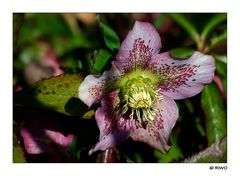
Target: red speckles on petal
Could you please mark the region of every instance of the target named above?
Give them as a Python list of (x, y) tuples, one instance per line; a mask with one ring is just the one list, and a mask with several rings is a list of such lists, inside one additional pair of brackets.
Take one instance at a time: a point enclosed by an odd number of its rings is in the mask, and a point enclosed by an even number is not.
[(178, 60), (171, 58), (169, 52), (159, 54), (152, 58), (151, 62), (148, 63), (148, 69), (152, 70), (159, 75), (160, 79), (158, 87), (160, 92), (166, 95), (175, 99), (181, 99), (193, 96), (199, 93), (202, 89), (204, 85), (210, 83), (212, 80), (214, 75), (215, 65), (213, 57), (209, 56), (210, 55), (205, 55), (199, 52), (195, 52), (189, 59), (182, 60)]
[(101, 103), (102, 103), (102, 107), (104, 108), (105, 114), (104, 122), (105, 126), (103, 130), (103, 134), (106, 135), (110, 135), (108, 134), (112, 133), (117, 130), (121, 129), (121, 131), (127, 131), (131, 130), (131, 125), (129, 120), (129, 116), (125, 116), (121, 115), (120, 102), (119, 95), (119, 91), (114, 91), (105, 96), (104, 98)]
[[(167, 64), (165, 64), (161, 66), (161, 68), (157, 71), (161, 76), (161, 82), (159, 83), (159, 87), (161, 91), (166, 91), (170, 90), (174, 92), (175, 91), (182, 85), (187, 85), (187, 80), (188, 82), (189, 78), (196, 74), (197, 70), (200, 66), (201, 65), (196, 65), (186, 64), (175, 66), (171, 66)], [(195, 80), (196, 82), (196, 79)]]
[(112, 67), (110, 70), (106, 71), (101, 75), (97, 76), (98, 75), (88, 75), (80, 85), (78, 91), (78, 95), (81, 100), (87, 105), (90, 107), (93, 103), (95, 103), (99, 102), (106, 93), (111, 89), (112, 83), (119, 79), (121, 75), (121, 74), (115, 65), (112, 62)]
[(104, 95), (105, 87), (105, 80), (103, 81), (97, 82), (96, 85), (93, 86), (88, 89), (89, 93), (91, 97), (95, 97), (95, 101), (98, 102), (101, 100), (103, 93)]
[(156, 141), (160, 140), (161, 136), (160, 137), (159, 131), (164, 128), (163, 123), (163, 119), (160, 114), (160, 118), (157, 118), (153, 121), (149, 121), (146, 125), (146, 127), (145, 127), (151, 137), (155, 138)]
[[(135, 39), (134, 42), (132, 50), (129, 51), (129, 54), (128, 59), (125, 59), (122, 66), (125, 73), (126, 73), (132, 70), (137, 67), (145, 68), (146, 67), (148, 62), (152, 56), (153, 50), (149, 45), (145, 44), (145, 42), (143, 39), (139, 38), (137, 39)], [(149, 42), (150, 44), (150, 39)]]
[[(149, 59), (151, 58), (153, 50), (150, 46), (145, 44), (144, 42), (145, 41), (140, 38), (136, 39), (135, 39), (133, 47), (132, 51), (131, 49), (129, 55), (130, 61), (132, 61), (137, 66), (147, 67), (146, 66), (146, 65)], [(150, 44), (150, 39), (149, 42)]]
[(129, 72), (137, 66), (140, 67), (144, 68), (147, 66), (147, 62), (149, 61), (152, 56), (154, 56), (159, 53), (159, 51), (161, 47), (161, 40), (159, 35), (157, 31), (154, 26), (149, 23), (143, 22), (139, 22), (137, 21), (134, 26), (133, 28), (128, 34), (124, 41), (122, 42), (121, 47), (117, 55), (116, 60), (115, 62), (117, 66), (122, 72), (127, 73)]
[(106, 150), (106, 149), (115, 147), (127, 139), (129, 135), (128, 121), (120, 116), (117, 115), (117, 109), (116, 109), (119, 104), (119, 96), (118, 98), (119, 91), (113, 91), (107, 95), (102, 99), (101, 104), (102, 105), (96, 112), (96, 113), (95, 117), (100, 131), (100, 135), (99, 142), (89, 151), (89, 155), (90, 154), (98, 150)]

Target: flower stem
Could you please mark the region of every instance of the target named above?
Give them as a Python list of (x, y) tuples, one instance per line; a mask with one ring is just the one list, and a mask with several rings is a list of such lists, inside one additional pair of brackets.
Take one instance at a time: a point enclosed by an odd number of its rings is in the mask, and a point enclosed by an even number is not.
[(119, 152), (115, 149), (107, 149), (106, 151), (99, 153), (97, 160), (97, 162), (104, 163), (116, 163), (120, 162), (120, 157)]
[(188, 158), (183, 161), (185, 163), (226, 163), (227, 157), (227, 139), (225, 136), (224, 138), (218, 141), (210, 146), (204, 150)]

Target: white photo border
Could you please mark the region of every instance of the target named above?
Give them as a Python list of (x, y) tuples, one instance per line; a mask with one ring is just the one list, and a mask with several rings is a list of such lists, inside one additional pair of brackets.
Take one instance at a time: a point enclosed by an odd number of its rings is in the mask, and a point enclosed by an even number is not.
[[(1, 4), (0, 11), (1, 18), (0, 37), (0, 46), (1, 56), (0, 60), (1, 72), (1, 109), (2, 113), (0, 129), (0, 137), (1, 141), (0, 150), (0, 175), (14, 176), (15, 175), (30, 175), (39, 176), (55, 174), (59, 176), (89, 175), (117, 176), (154, 175), (163, 175), (165, 176), (178, 174), (188, 176), (192, 175), (199, 176), (208, 175), (212, 176), (233, 175), (237, 173), (239, 166), (239, 159), (240, 155), (239, 150), (239, 133), (240, 118), (238, 113), (240, 96), (240, 62), (239, 49), (240, 29), (239, 16), (240, 18), (239, 5), (239, 0), (190, 0), (170, 0), (166, 1), (160, 0), (122, 0), (118, 2), (115, 0), (94, 0), (71, 0), (61, 1), (53, 0), (49, 1), (45, 0), (35, 2), (27, 0), (10, 0)], [(19, 12), (139, 12), (143, 13), (150, 12), (186, 12), (190, 13), (207, 12), (226, 12), (228, 16), (228, 41), (227, 45), (228, 49), (228, 163), (224, 164), (185, 164), (181, 163), (157, 164), (87, 164), (83, 163), (69, 164), (16, 164), (12, 163), (12, 95), (12, 39), (12, 14)], [(212, 170), (208, 168), (211, 166), (227, 166), (227, 170)]]

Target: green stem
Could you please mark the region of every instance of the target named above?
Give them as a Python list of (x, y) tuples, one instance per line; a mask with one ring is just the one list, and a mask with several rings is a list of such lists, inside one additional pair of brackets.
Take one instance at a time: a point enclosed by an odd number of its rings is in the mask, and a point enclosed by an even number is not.
[(227, 161), (227, 139), (226, 137), (221, 140), (213, 144), (209, 147), (202, 151), (188, 158), (183, 161), (185, 163), (226, 163)]

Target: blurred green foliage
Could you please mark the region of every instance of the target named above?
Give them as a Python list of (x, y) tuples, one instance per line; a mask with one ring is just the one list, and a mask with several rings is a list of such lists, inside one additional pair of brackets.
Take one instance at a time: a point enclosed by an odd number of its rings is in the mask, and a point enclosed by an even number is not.
[(13, 162), (16, 163), (25, 163), (26, 161), (25, 155), (22, 147), (21, 146), (15, 133), (13, 135)]
[[(24, 117), (19, 120), (18, 108), (48, 110), (62, 114), (61, 118), (68, 121), (73, 118), (78, 120), (71, 122), (75, 137), (68, 150), (63, 150), (64, 162), (101, 162), (101, 153), (95, 153), (89, 157), (88, 152), (97, 140), (99, 131), (93, 118), (97, 105), (89, 109), (77, 98), (78, 88), (85, 75), (91, 73), (98, 74), (109, 68), (111, 62), (117, 53), (121, 43), (136, 20), (147, 21), (155, 25), (161, 37), (163, 47), (161, 52), (170, 50), (172, 56), (179, 59), (184, 59), (192, 54), (196, 50), (212, 55), (216, 62), (216, 75), (220, 78), (217, 84), (213, 83), (205, 87), (201, 94), (185, 100), (177, 101), (180, 115), (171, 137), (172, 146), (168, 154), (163, 154), (142, 143), (135, 142), (130, 139), (117, 148), (120, 162), (139, 162), (143, 163), (150, 162), (181, 162), (185, 159), (194, 156), (189, 162), (226, 162), (226, 151), (223, 156), (218, 157), (208, 148), (222, 140), (226, 135), (226, 125), (227, 119), (226, 115), (227, 65), (227, 15), (223, 13), (215, 13), (193, 14), (189, 13), (183, 14), (174, 13), (162, 14), (84, 14), (80, 13), (70, 14), (41, 13), (35, 14), (13, 14), (13, 35), (14, 39), (13, 64), (14, 104), (14, 120), (17, 119), (14, 129), (14, 142), (13, 155), (13, 162), (38, 162), (39, 158), (26, 154), (19, 132), (20, 127), (27, 121)], [(53, 162), (51, 157), (46, 154), (39, 160), (43, 162)], [(39, 77), (39, 81), (32, 84), (27, 81), (29, 76)], [(57, 77), (54, 73), (55, 66), (62, 70), (63, 75)], [(39, 68), (43, 72), (47, 72), (45, 77), (41, 77), (35, 74)], [(39, 67), (26, 72), (31, 62)], [(226, 141), (221, 143), (221, 148), (226, 148)], [(221, 86), (225, 87), (223, 92), (219, 91)]]
[(111, 27), (105, 24), (101, 21), (99, 16), (96, 17), (96, 18), (99, 24), (100, 28), (101, 29), (104, 40), (105, 43), (108, 48), (112, 50), (116, 50), (119, 49), (120, 45), (120, 41), (119, 38), (116, 33), (112, 28), (111, 30)]

